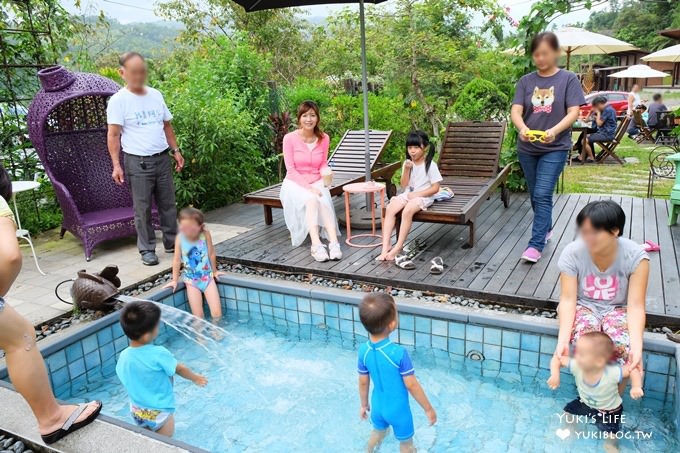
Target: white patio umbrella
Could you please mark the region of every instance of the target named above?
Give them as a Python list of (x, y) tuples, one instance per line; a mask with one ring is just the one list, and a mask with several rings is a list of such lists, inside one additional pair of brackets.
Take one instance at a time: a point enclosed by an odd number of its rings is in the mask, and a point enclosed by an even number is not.
[(633, 65), (624, 70), (614, 73), (609, 75), (609, 77), (622, 78), (661, 78), (669, 76), (667, 73), (660, 71), (654, 69), (646, 65), (640, 64), (638, 65)]
[(657, 51), (641, 58), (643, 61), (652, 62), (671, 62), (676, 63), (680, 62), (680, 44)]
[(566, 27), (554, 33), (558, 36), (561, 49), (567, 56), (567, 62), (566, 67), (569, 69), (571, 55), (607, 54), (633, 50), (638, 50), (638, 48), (630, 44), (612, 37), (592, 32), (581, 28), (573, 27)]

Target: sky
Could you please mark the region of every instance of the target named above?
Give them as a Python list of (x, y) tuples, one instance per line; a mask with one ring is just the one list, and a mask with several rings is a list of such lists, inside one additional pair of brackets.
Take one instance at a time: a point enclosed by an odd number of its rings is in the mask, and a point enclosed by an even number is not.
[[(66, 9), (72, 12), (80, 13), (84, 10), (89, 14), (98, 14), (102, 9), (107, 16), (114, 18), (122, 23), (139, 22), (150, 22), (163, 20), (154, 13), (154, 7), (157, 2), (156, 0), (80, 0), (81, 8), (80, 10), (75, 7), (76, 0), (61, 0)], [(538, 0), (498, 0), (499, 5), (510, 7), (510, 14), (513, 18), (518, 20), (529, 12), (532, 4)], [(311, 16), (326, 16), (349, 5), (340, 5), (313, 6), (303, 8)], [(556, 25), (566, 25), (577, 22), (586, 22), (590, 13), (587, 9), (556, 19)], [(595, 8), (604, 9), (606, 5)], [(355, 4), (348, 6), (359, 7)]]

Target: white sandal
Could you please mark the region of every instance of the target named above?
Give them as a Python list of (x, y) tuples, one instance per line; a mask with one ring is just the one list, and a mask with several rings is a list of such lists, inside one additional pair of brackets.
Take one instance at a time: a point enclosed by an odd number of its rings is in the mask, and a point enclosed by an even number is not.
[(412, 270), (416, 269), (416, 266), (408, 255), (400, 255), (396, 257), (395, 258), (395, 265), (402, 269), (407, 270)]
[(318, 262), (325, 262), (329, 260), (329, 256), (325, 246), (326, 245), (320, 244), (317, 246), (312, 246), (311, 250), (311, 254), (314, 259)]
[(444, 269), (444, 265), (443, 260), (440, 256), (433, 258), (431, 261), (430, 273), (433, 274), (442, 274)]
[(330, 243), (328, 247), (329, 251), (329, 256), (330, 260), (338, 260), (342, 259), (343, 255), (340, 244), (337, 242), (333, 242), (335, 243)]

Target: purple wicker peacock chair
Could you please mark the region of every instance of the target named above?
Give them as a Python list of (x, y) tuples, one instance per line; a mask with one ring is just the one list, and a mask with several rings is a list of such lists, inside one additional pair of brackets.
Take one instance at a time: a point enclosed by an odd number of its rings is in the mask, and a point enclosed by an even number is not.
[[(116, 185), (112, 178), (112, 165), (107, 146), (107, 136), (106, 105), (108, 98), (119, 90), (120, 86), (111, 80), (95, 74), (73, 73), (59, 65), (41, 70), (38, 74), (42, 88), (33, 99), (28, 111), (29, 135), (48, 176), (52, 183), (63, 214), (61, 238), (67, 230), (83, 241), (86, 258), (89, 262), (94, 247), (104, 241), (129, 236), (136, 234), (131, 194), (127, 185)], [(156, 229), (160, 225), (154, 209), (153, 222)]]

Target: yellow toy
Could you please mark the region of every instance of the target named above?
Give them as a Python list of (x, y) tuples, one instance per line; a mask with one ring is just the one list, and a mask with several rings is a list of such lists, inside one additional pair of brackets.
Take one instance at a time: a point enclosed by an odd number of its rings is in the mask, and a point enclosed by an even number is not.
[(537, 130), (530, 130), (526, 132), (526, 136), (530, 142), (535, 142), (537, 141), (544, 142), (545, 136), (546, 136), (546, 132)]

